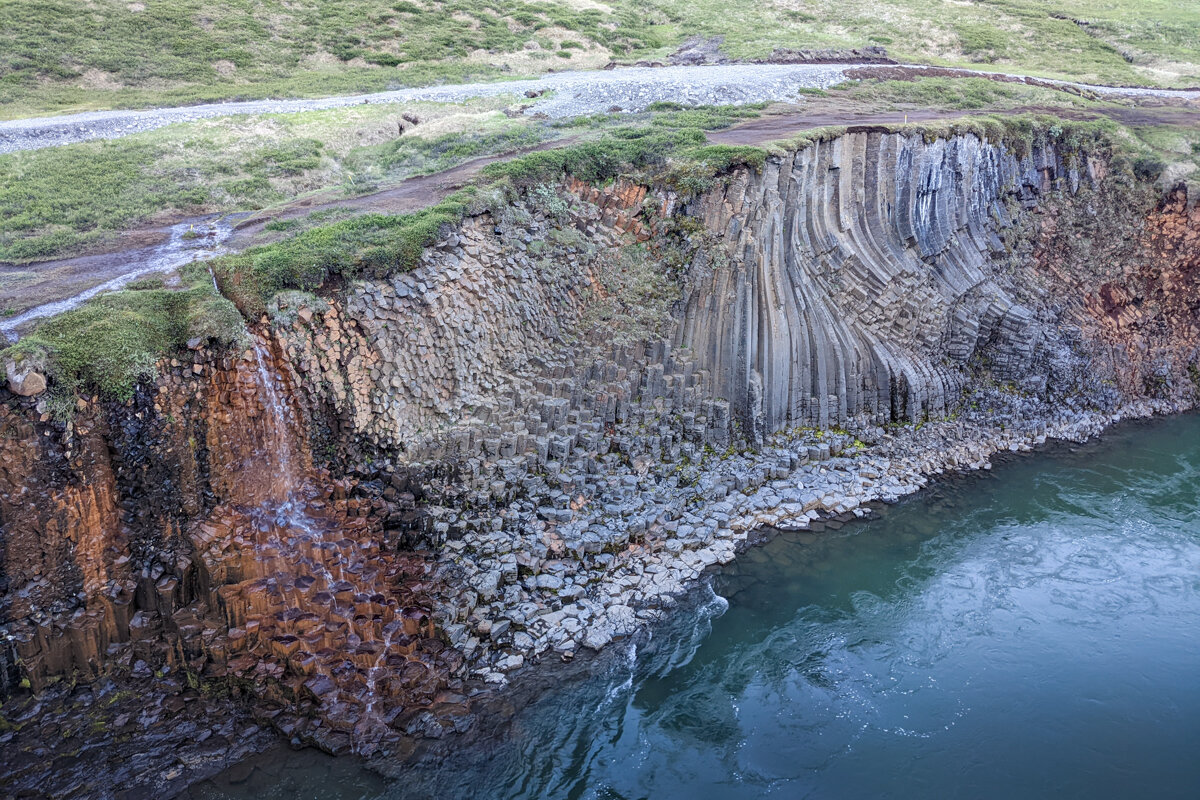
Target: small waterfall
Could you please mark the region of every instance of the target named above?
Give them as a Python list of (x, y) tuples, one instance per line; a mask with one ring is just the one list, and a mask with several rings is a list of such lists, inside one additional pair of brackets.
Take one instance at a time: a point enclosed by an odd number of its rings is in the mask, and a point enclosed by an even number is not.
[(277, 678), (297, 678), (316, 696), (322, 717), (349, 736), (348, 746), (366, 755), (392, 733), (389, 726), (404, 709), (431, 702), (438, 686), (462, 663), (436, 640), (422, 581), (429, 568), (422, 558), (389, 548), (345, 488), (312, 467), (303, 420), (294, 405), (286, 375), (280, 370), (269, 334), (260, 334), (231, 375), (232, 386), (213, 386), (225, 404), (209, 431), (210, 447), (225, 466), (220, 477), (221, 494), (227, 500), (194, 536), (220, 597), (213, 605), (222, 609), (231, 634), (259, 659), (273, 665)]
[(282, 397), (278, 385), (279, 377), (271, 366), (273, 359), (264, 338), (256, 337), (252, 351), (259, 385), (264, 399), (265, 424), (267, 436), (262, 454), (272, 491), (269, 501), (274, 503), (280, 512), (289, 513), (295, 510), (299, 460), (295, 455), (294, 431), (297, 427), (291, 406)]

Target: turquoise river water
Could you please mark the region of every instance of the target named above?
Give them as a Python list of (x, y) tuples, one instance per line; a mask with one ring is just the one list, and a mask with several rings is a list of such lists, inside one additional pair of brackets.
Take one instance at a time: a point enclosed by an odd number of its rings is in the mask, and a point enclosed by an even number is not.
[(266, 754), (237, 772), (191, 788), (193, 798), (597, 798), (689, 798), (1200, 798), (1200, 417), (1193, 415), (1119, 427), (1092, 444), (1010, 458), (990, 472), (948, 480), (865, 521), (817, 534), (782, 534), (723, 569), (640, 642), (620, 644), (548, 681), (494, 734), (448, 747), (446, 757), (401, 766), (385, 781), (352, 760), (285, 751)]

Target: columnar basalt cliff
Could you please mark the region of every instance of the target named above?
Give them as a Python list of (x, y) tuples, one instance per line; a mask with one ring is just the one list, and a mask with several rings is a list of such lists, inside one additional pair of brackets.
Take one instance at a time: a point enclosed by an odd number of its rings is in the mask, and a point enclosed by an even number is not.
[(964, 368), (972, 358), (988, 357), (998, 379), (1026, 377), (1041, 339), (1033, 313), (997, 281), (991, 263), (1002, 248), (998, 233), (1013, 224), (1020, 210), (1051, 192), (1075, 193), (1082, 177), (1050, 146), (1021, 159), (971, 136), (927, 143), (917, 138), (855, 132), (770, 163), (761, 176), (740, 175), (723, 193), (706, 196), (697, 211), (708, 229), (720, 232), (730, 257), (730, 268), (718, 270), (691, 296), (680, 336), (719, 375), (718, 386), (756, 439), (790, 425), (840, 425), (865, 415), (878, 423), (946, 415), (956, 407), (969, 374)]
[[(70, 426), (52, 421), (39, 398), (7, 395), (0, 409), (0, 509), (4, 554), (2, 619), (9, 633), (4, 689), (40, 688), (57, 677), (175, 666), (204, 681), (248, 692), (281, 730), (335, 750), (366, 749), (395, 732), (437, 735), (460, 726), (474, 677), (494, 681), (538, 655), (601, 646), (652, 618), (706, 565), (728, 561), (756, 524), (806, 525), (823, 516), (845, 517), (866, 499), (891, 499), (917, 488), (930, 470), (981, 465), (995, 449), (1094, 432), (1116, 414), (1190, 407), (1196, 399), (1200, 215), (1181, 186), (1162, 199), (1116, 175), (1105, 158), (1049, 139), (1021, 153), (971, 135), (928, 141), (920, 136), (861, 130), (768, 159), (763, 170), (735, 169), (696, 197), (624, 181), (598, 188), (572, 179), (524, 192), (501, 210), (470, 217), (429, 249), (411, 273), (352, 283), (331, 297), (288, 291), (275, 296), (244, 352), (218, 355), (197, 347), (124, 404), (84, 400)], [(928, 420), (925, 432), (891, 427)]]
[(242, 353), (218, 357), (197, 348), (192, 363), (163, 363), (161, 378), (125, 405), (81, 402), (77, 416), (65, 430), (32, 407), (2, 407), (6, 605), (5, 681), (8, 692), (21, 683), (35, 691), (62, 677), (95, 678), (105, 670), (145, 677), (164, 668), (188, 676), (187, 683), (224, 694), (250, 692), (288, 734), (304, 735), (310, 720), (319, 717), (325, 726), (306, 735), (333, 750), (378, 740), (371, 730), (395, 721), (404, 710), (429, 704), (459, 670), (463, 659), (435, 637), (426, 589), (432, 565), (424, 554), (400, 550), (394, 537), (381, 534), (384, 502), (356, 497), (353, 481), (335, 480), (312, 466), (303, 430), (270, 349), (259, 342)]

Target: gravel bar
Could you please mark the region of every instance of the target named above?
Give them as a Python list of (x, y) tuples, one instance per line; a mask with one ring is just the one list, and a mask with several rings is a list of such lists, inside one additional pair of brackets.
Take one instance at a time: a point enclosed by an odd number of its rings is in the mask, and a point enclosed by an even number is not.
[(642, 111), (651, 103), (668, 100), (690, 104), (741, 104), (795, 99), (801, 89), (826, 88), (844, 80), (844, 70), (857, 65), (723, 65), (715, 66), (640, 68), (553, 73), (537, 79), (402, 89), (378, 93), (311, 99), (271, 100), (218, 103), (165, 109), (102, 111), (0, 122), (0, 153), (45, 148), (95, 139), (113, 139), (178, 123), (231, 115), (292, 113), (368, 104), (388, 104), (424, 101), (461, 102), (476, 98), (547, 91), (553, 93), (539, 99), (529, 111), (560, 118), (607, 112), (615, 106), (627, 111)]
[[(310, 99), (243, 101), (159, 109), (102, 111), (0, 122), (0, 154), (69, 144), (96, 139), (113, 139), (178, 123), (229, 115), (291, 113), (368, 104), (391, 104), (423, 101), (463, 102), (476, 98), (533, 92), (549, 92), (536, 100), (527, 112), (562, 118), (608, 112), (614, 109), (639, 112), (654, 102), (672, 101), (690, 105), (742, 104), (794, 100), (803, 89), (824, 89), (846, 80), (846, 70), (870, 69), (861, 64), (784, 65), (760, 64), (731, 64), (724, 65), (627, 68), (597, 71), (574, 71), (548, 74), (537, 79), (410, 88), (367, 94)], [(1200, 91), (1098, 86), (1040, 79), (1056, 85), (1073, 86), (1102, 94), (1200, 99)], [(981, 76), (1002, 76), (1006, 73), (977, 72)], [(921, 65), (902, 65), (920, 70)]]

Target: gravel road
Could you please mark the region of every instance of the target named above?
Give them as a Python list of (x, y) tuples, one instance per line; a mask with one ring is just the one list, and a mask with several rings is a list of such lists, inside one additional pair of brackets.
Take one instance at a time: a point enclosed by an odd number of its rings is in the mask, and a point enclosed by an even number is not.
[[(95, 139), (112, 139), (181, 122), (239, 114), (289, 113), (366, 104), (384, 104), (422, 101), (459, 102), (481, 97), (547, 91), (552, 93), (535, 101), (530, 111), (560, 118), (606, 112), (615, 107), (625, 111), (639, 111), (657, 101), (674, 101), (689, 104), (737, 104), (794, 99), (802, 88), (826, 88), (844, 80), (848, 69), (860, 74), (872, 67), (859, 64), (789, 65), (734, 64), (560, 72), (529, 80), (451, 85), (404, 89), (369, 94), (311, 99), (271, 100), (220, 103), (171, 108), (128, 111), (104, 111), (0, 122), (0, 153), (37, 149)], [(1200, 91), (1105, 87), (1054, 81), (1043, 82), (1079, 86), (1102, 94), (1200, 99)], [(982, 76), (1003, 74), (979, 72)]]
[[(311, 99), (271, 100), (220, 103), (171, 108), (129, 111), (104, 111), (0, 122), (0, 153), (37, 149), (95, 139), (112, 139), (181, 122), (239, 114), (289, 113), (366, 104), (384, 104), (422, 101), (459, 102), (481, 97), (547, 91), (552, 93), (537, 99), (529, 111), (559, 118), (607, 112), (615, 107), (625, 111), (639, 111), (657, 101), (674, 101), (689, 104), (737, 104), (794, 99), (802, 88), (826, 88), (844, 80), (848, 69), (860, 74), (871, 67), (860, 64), (792, 65), (732, 64), (562, 72), (528, 80), (412, 88), (369, 94)], [(1054, 81), (1044, 82), (1078, 86), (1103, 94), (1143, 96), (1169, 96), (1200, 99), (1200, 91), (1103, 87)], [(983, 76), (1001, 74), (980, 72)]]
[(554, 93), (536, 101), (533, 111), (559, 118), (607, 112), (615, 105), (626, 111), (640, 111), (653, 102), (671, 100), (693, 104), (740, 104), (763, 101), (781, 101), (795, 98), (800, 88), (825, 88), (841, 81), (848, 65), (733, 65), (723, 66), (640, 68), (555, 73), (531, 80), (466, 84), (404, 89), (370, 94), (312, 99), (272, 100), (220, 103), (173, 108), (132, 111), (105, 111), (0, 122), (0, 153), (43, 148), (99, 138), (112, 139), (181, 122), (239, 114), (291, 113), (367, 104), (383, 104), (421, 101), (460, 102), (475, 98), (548, 90)]

